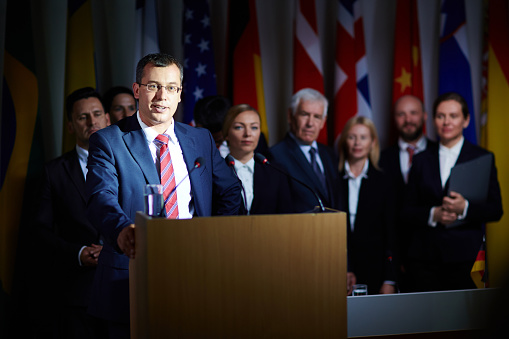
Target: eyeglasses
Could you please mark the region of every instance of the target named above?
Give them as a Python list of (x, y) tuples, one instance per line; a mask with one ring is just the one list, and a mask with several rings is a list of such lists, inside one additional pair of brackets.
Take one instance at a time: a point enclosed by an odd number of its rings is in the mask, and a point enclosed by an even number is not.
[(182, 88), (180, 87), (171, 85), (165, 86), (154, 83), (143, 84), (139, 83), (140, 86), (146, 86), (147, 90), (151, 92), (156, 92), (160, 90), (161, 88), (165, 88), (167, 92), (172, 93), (178, 93)]

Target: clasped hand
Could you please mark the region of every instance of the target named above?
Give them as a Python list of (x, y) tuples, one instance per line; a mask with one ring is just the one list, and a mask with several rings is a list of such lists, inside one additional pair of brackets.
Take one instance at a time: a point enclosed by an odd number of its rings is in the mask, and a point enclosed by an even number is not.
[(435, 207), (434, 212), (434, 221), (447, 225), (457, 220), (459, 215), (463, 214), (465, 208), (466, 202), (465, 198), (459, 193), (451, 191), (449, 195), (443, 198), (442, 205)]

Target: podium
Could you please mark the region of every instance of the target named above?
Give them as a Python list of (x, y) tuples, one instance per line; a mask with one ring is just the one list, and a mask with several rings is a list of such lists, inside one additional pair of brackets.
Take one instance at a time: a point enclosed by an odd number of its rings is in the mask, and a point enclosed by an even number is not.
[(130, 282), (131, 338), (311, 338), (347, 338), (346, 285), (346, 213), (333, 213), (213, 217), (184, 220), (169, 220), (162, 218), (151, 218), (142, 213), (136, 215), (136, 258), (130, 261)]

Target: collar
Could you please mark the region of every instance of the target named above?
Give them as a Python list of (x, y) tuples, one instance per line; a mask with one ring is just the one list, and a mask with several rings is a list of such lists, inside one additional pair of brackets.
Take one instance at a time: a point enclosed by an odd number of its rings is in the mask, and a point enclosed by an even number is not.
[(291, 139), (295, 140), (298, 145), (302, 148), (302, 147), (306, 147), (313, 148), (318, 152), (318, 145), (315, 139), (311, 145), (305, 144), (299, 139), (291, 132), (289, 130), (288, 134), (293, 138)]
[(88, 150), (85, 149), (81, 147), (76, 144), (76, 149), (78, 156), (78, 158), (86, 163), (88, 158), (89, 153)]
[[(155, 131), (155, 130), (147, 125), (141, 120), (140, 115), (138, 110), (137, 114), (137, 118), (140, 125), (142, 129), (145, 134), (148, 143), (153, 143), (155, 138), (160, 134)], [(169, 141), (175, 144), (177, 140), (175, 132), (175, 124), (173, 118), (172, 119), (172, 123), (164, 133), (168, 135), (169, 137)]]
[(417, 152), (421, 152), (421, 151), (425, 150), (425, 149), (427, 145), (427, 138), (423, 135), (417, 142), (415, 146), (412, 145), (404, 141), (401, 137), (398, 139), (398, 143), (400, 150), (402, 150), (406, 151), (408, 146), (414, 147)]
[(350, 179), (363, 178), (367, 179), (368, 178), (367, 171), (368, 173), (369, 163), (369, 159), (366, 159), (364, 166), (359, 176), (357, 177), (355, 177), (353, 173), (351, 171), (350, 166), (348, 161), (345, 161), (345, 175), (342, 177), (345, 179)]
[(457, 144), (450, 148), (447, 147), (441, 144), (439, 146), (439, 151), (455, 155), (459, 155), (460, 151), (463, 146), (465, 138), (462, 136), (460, 140)]
[(241, 168), (245, 168), (249, 169), (251, 173), (254, 173), (254, 169), (255, 163), (254, 158), (252, 158), (247, 162), (244, 164), (238, 160), (234, 158), (235, 162), (234, 166), (236, 171), (238, 172)]

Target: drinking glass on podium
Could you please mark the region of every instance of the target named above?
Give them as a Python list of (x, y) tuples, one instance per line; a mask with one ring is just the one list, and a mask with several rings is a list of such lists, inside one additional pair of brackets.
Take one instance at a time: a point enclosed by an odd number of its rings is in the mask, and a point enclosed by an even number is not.
[(144, 213), (152, 217), (161, 217), (163, 209), (164, 202), (163, 197), (163, 186), (160, 184), (149, 184), (144, 187), (144, 209), (145, 207)]
[(353, 287), (352, 297), (353, 296), (359, 296), (368, 295), (368, 288), (366, 284), (355, 284)]

